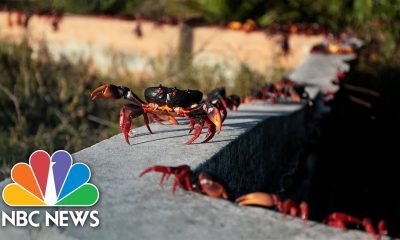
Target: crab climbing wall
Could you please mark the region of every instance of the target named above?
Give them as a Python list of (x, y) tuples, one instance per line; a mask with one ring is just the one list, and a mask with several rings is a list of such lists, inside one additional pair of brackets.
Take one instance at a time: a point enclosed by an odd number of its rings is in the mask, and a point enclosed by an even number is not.
[[(32, 238), (49, 239), (182, 239), (295, 239), (357, 239), (367, 237), (364, 233), (353, 231), (343, 232), (321, 224), (311, 223), (306, 228), (300, 219), (284, 218), (278, 213), (261, 208), (239, 207), (231, 202), (207, 197), (196, 193), (177, 191), (174, 197), (170, 190), (170, 184), (166, 184), (163, 189), (159, 185), (160, 174), (150, 173), (140, 178), (139, 175), (142, 170), (153, 165), (174, 165), (187, 164), (196, 171), (205, 170), (227, 186), (229, 195), (233, 198), (241, 194), (256, 190), (279, 190), (290, 185), (290, 172), (297, 167), (297, 162), (304, 139), (309, 133), (310, 125), (319, 112), (318, 106), (311, 108), (306, 105), (277, 105), (253, 104), (240, 106), (239, 112), (230, 112), (221, 132), (208, 144), (184, 145), (189, 137), (187, 121), (178, 126), (167, 126), (151, 125), (155, 134), (149, 134), (145, 127), (135, 129), (135, 136), (131, 141), (131, 145), (127, 145), (121, 133), (72, 155), (75, 160), (86, 163), (92, 171), (91, 182), (100, 189), (100, 201), (89, 209), (99, 211), (100, 226), (94, 229), (89, 226), (73, 227), (33, 229), (8, 227), (0, 227), (0, 239), (28, 239)], [(310, 88), (312, 97), (318, 99), (318, 88)], [(1, 203), (0, 208), (3, 211), (15, 210)], [(0, 184), (2, 190), (11, 179), (7, 179)], [(45, 209), (50, 212), (55, 209)]]

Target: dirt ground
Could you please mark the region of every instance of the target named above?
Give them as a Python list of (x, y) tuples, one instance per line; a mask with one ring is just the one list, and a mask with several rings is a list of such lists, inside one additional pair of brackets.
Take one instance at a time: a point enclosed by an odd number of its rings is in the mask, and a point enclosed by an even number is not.
[[(96, 49), (112, 50), (121, 53), (132, 54), (146, 58), (153, 58), (174, 52), (178, 46), (180, 26), (172, 26), (168, 25), (156, 26), (153, 22), (143, 21), (142, 26), (143, 37), (138, 38), (133, 31), (136, 25), (134, 21), (91, 16), (65, 15), (60, 23), (59, 32), (52, 31), (51, 18), (34, 16), (30, 19), (28, 30), (16, 25), (16, 14), (12, 14), (13, 26), (8, 27), (7, 12), (0, 12), (0, 39), (15, 41), (20, 40), (28, 34), (30, 41), (37, 42), (44, 40), (65, 50), (69, 44), (80, 44)], [(228, 62), (244, 62), (260, 72), (266, 72), (269, 66), (273, 66), (278, 63), (286, 69), (292, 69), (299, 65), (309, 53), (311, 46), (321, 41), (324, 36), (312, 36), (294, 35), (290, 38), (291, 54), (284, 58), (281, 53), (280, 42), (281, 35), (268, 36), (263, 32), (257, 32), (247, 33), (240, 31), (229, 30), (216, 27), (196, 27), (194, 31), (194, 37), (193, 50), (197, 57)]]

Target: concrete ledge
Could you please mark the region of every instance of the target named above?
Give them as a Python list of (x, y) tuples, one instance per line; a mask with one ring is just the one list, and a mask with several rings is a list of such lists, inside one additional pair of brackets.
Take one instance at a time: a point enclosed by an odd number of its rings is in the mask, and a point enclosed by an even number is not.
[[(74, 160), (87, 163), (92, 170), (92, 182), (100, 189), (100, 200), (92, 209), (98, 210), (101, 224), (98, 228), (93, 229), (89, 227), (79, 228), (38, 229), (5, 227), (0, 228), (0, 239), (53, 239), (57, 237), (64, 239), (207, 239), (364, 239), (370, 237), (363, 233), (356, 231), (343, 232), (323, 225), (311, 222), (306, 226), (298, 219), (288, 217), (284, 218), (278, 213), (260, 208), (240, 207), (228, 201), (210, 198), (196, 193), (177, 191), (176, 195), (172, 196), (169, 183), (163, 189), (158, 185), (160, 174), (149, 174), (141, 178), (137, 177), (142, 170), (152, 165), (171, 165), (188, 164), (197, 172), (205, 170), (218, 178), (227, 186), (230, 195), (234, 198), (244, 193), (255, 191), (277, 191), (281, 186), (278, 181), (284, 172), (296, 167), (301, 139), (307, 135), (310, 118), (316, 113), (308, 110), (304, 105), (274, 105), (256, 104), (240, 106), (240, 112), (230, 112), (221, 132), (210, 143), (202, 144), (185, 145), (186, 140), (191, 136), (187, 134), (188, 128), (186, 120), (179, 126), (160, 126), (151, 124), (155, 134), (149, 134), (145, 127), (136, 128), (135, 138), (131, 140), (132, 145), (127, 145), (120, 134), (73, 154)], [(12, 210), (1, 202), (0, 210)], [(318, 89), (314, 88), (311, 96), (316, 96)], [(2, 190), (9, 179), (0, 184)]]
[[(176, 196), (171, 195), (168, 183), (163, 190), (158, 185), (160, 174), (150, 174), (138, 179), (140, 171), (153, 164), (174, 165), (186, 163), (194, 168), (204, 162), (198, 169), (205, 168), (212, 169), (212, 165), (226, 153), (231, 152), (229, 156), (233, 157), (232, 145), (249, 144), (250, 138), (245, 136), (256, 131), (258, 135), (250, 145), (257, 149), (265, 144), (271, 149), (277, 148), (276, 152), (282, 151), (282, 147), (278, 147), (286, 138), (274, 139), (284, 131), (292, 131), (299, 125), (289, 126), (298, 118), (304, 117), (301, 105), (249, 105), (241, 107), (239, 112), (230, 114), (222, 131), (212, 142), (205, 144), (183, 145), (187, 138), (188, 125), (172, 126), (162, 126), (152, 125), (155, 134), (148, 134), (144, 127), (136, 129), (136, 136), (132, 141), (132, 146), (127, 145), (120, 134), (72, 155), (76, 161), (86, 162), (93, 171), (92, 182), (100, 188), (100, 202), (92, 208), (99, 211), (101, 226), (95, 229), (89, 227), (81, 228), (59, 228), (61, 236), (79, 239), (200, 239), (246, 239), (250, 237), (254, 239), (318, 239), (322, 237), (328, 239), (357, 239), (365, 237), (364, 234), (351, 231), (347, 233), (311, 222), (306, 228), (300, 220), (289, 217), (283, 219), (281, 215), (275, 212), (258, 208), (240, 207), (227, 201), (209, 198), (195, 193), (178, 191)], [(1, 228), (0, 239), (5, 235), (9, 239), (32, 238), (32, 230), (8, 228)], [(258, 155), (252, 155), (252, 149), (239, 151), (242, 157), (244, 152), (258, 160)], [(219, 173), (226, 172), (230, 180), (234, 181), (227, 168)], [(272, 157), (276, 162), (279, 158), (279, 154)], [(1, 205), (2, 210), (10, 208)], [(265, 140), (261, 137), (268, 132)], [(270, 129), (277, 123), (275, 130)], [(289, 118), (281, 117), (289, 114)], [(256, 182), (256, 178), (248, 181)]]
[(331, 81), (335, 79), (337, 71), (341, 71), (348, 72), (350, 67), (347, 62), (356, 58), (356, 55), (346, 55), (324, 54), (311, 54), (289, 77), (293, 80), (300, 83), (316, 86), (322, 90), (337, 91), (339, 86), (333, 85)]

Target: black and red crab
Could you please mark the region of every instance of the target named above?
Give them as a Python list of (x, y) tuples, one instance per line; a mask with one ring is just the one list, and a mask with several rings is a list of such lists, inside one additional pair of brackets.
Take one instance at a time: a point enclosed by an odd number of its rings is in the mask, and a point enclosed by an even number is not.
[(152, 116), (153, 121), (160, 122), (159, 120), (165, 120), (177, 126), (178, 122), (174, 117), (184, 117), (190, 119), (190, 126), (191, 130), (196, 129), (193, 137), (187, 141), (187, 145), (193, 143), (200, 135), (204, 124), (209, 128), (205, 140), (202, 142), (207, 142), (213, 138), (215, 134), (221, 132), (222, 123), (220, 111), (208, 102), (202, 102), (203, 94), (197, 90), (182, 90), (165, 86), (151, 87), (145, 89), (144, 95), (147, 102), (140, 99), (136, 94), (126, 87), (109, 84), (105, 84), (95, 89), (91, 94), (92, 100), (103, 99), (119, 99), (123, 98), (131, 102), (123, 106), (120, 111), (120, 126), (121, 130), (124, 134), (126, 142), (129, 144), (129, 133), (131, 129), (131, 122), (133, 119), (143, 115), (146, 126), (150, 133), (152, 133), (149, 124), (148, 114)]
[(227, 115), (227, 109), (234, 110), (232, 111), (237, 111), (238, 108), (241, 102), (241, 101), (240, 97), (234, 94), (227, 96), (226, 95), (226, 91), (224, 87), (220, 87), (213, 90), (208, 93), (207, 97), (207, 101), (220, 110), (222, 118), (222, 122), (226, 119)]

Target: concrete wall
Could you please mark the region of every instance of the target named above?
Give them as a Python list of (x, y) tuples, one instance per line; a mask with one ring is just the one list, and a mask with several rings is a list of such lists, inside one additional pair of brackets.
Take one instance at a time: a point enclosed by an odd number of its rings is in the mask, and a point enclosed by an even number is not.
[[(278, 116), (260, 122), (239, 138), (236, 139), (222, 149), (210, 159), (206, 161), (196, 168), (197, 172), (204, 171), (218, 178), (229, 190), (229, 195), (233, 200), (244, 194), (257, 191), (273, 193), (277, 193), (284, 189), (282, 182), (287, 174), (295, 171), (299, 161), (299, 157), (309, 134), (312, 129), (307, 123), (314, 122), (316, 115), (313, 109), (306, 105), (297, 111), (291, 113), (277, 112)], [(244, 123), (232, 124), (232, 126), (242, 127)], [(249, 114), (253, 114), (250, 110)]]
[[(56, 54), (63, 54), (70, 57), (82, 56), (86, 58), (93, 58), (95, 63), (101, 70), (114, 71), (111, 60), (114, 55), (126, 61), (127, 68), (133, 72), (146, 71), (150, 69), (149, 60), (161, 57), (169, 57), (176, 52), (179, 43), (180, 25), (170, 25), (156, 26), (153, 22), (143, 21), (142, 26), (143, 38), (136, 37), (133, 30), (137, 24), (133, 21), (91, 16), (66, 15), (61, 22), (59, 32), (54, 32), (51, 27), (51, 18), (35, 16), (31, 18), (27, 31), (15, 25), (11, 29), (7, 25), (7, 12), (0, 12), (0, 39), (19, 41), (26, 35), (34, 44), (44, 40), (48, 43), (50, 50)], [(193, 52), (197, 63), (206, 65), (221, 64), (234, 71), (241, 62), (246, 63), (257, 71), (268, 74), (271, 67), (276, 66), (294, 70), (308, 56), (310, 48), (324, 39), (324, 36), (314, 36), (294, 35), (289, 39), (292, 50), (290, 56), (286, 57), (281, 56), (280, 35), (268, 36), (262, 31), (248, 33), (217, 27), (196, 27), (193, 31)]]

